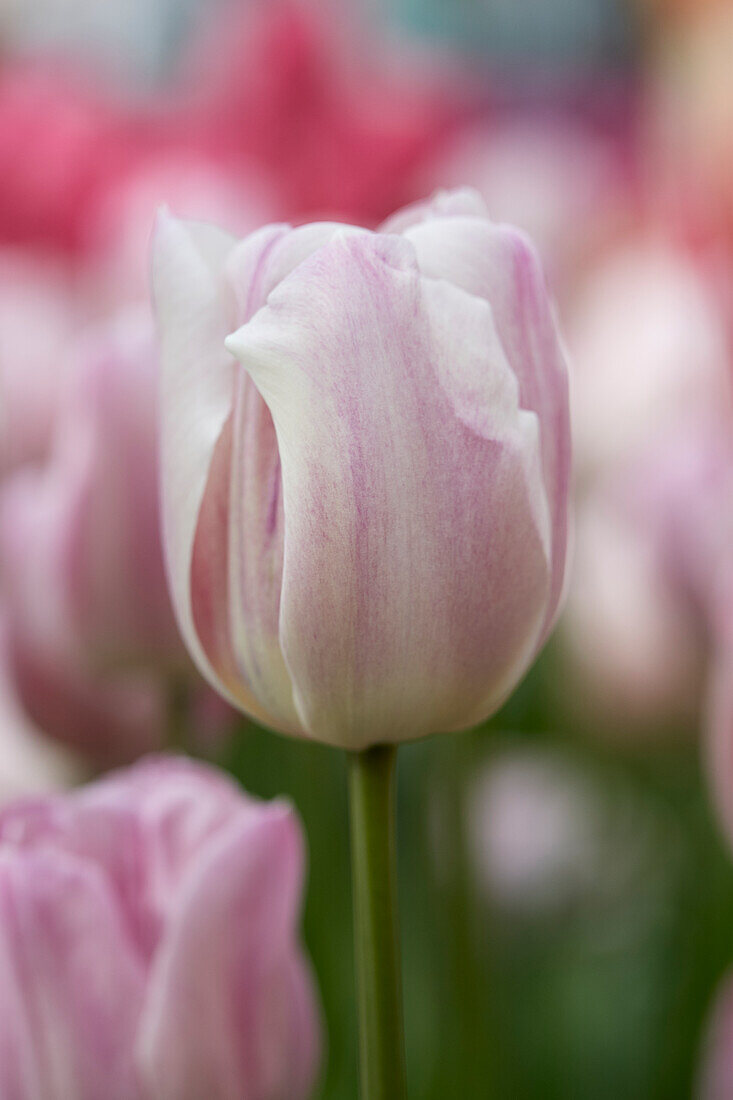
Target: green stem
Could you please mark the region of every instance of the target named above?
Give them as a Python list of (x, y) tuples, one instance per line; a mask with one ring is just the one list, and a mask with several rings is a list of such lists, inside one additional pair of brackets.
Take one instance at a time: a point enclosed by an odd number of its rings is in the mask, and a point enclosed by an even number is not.
[(406, 1081), (397, 906), (397, 878), (394, 819), (394, 781), (397, 749), (393, 746), (379, 746), (349, 755), (349, 781), (356, 973), (360, 1038), (361, 1100), (406, 1100)]

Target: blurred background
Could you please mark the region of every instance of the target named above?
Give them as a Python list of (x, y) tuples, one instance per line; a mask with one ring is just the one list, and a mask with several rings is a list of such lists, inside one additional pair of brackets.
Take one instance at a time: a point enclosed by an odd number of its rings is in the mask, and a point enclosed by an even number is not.
[(406, 747), (400, 752), (399, 854), (409, 1075), (413, 1100), (461, 1097), (677, 1100), (720, 1081), (715, 1097), (733, 1096), (733, 803), (733, 44), (733, 2), (718, 0), (157, 0), (0, 0), (0, 797), (66, 786), (148, 751), (177, 745), (229, 768), (252, 793), (291, 795), (304, 819), (311, 855), (304, 931), (320, 984), (330, 1048), (320, 1094), (326, 1100), (352, 1100), (357, 1093), (345, 775), (340, 754), (271, 735), (229, 713), (186, 666), (168, 605), (160, 554), (155, 465), (155, 358), (148, 293), (148, 242), (158, 205), (244, 233), (267, 221), (337, 218), (374, 226), (399, 206), (440, 188), (468, 184), (483, 194), (492, 217), (526, 228), (540, 247), (570, 358), (575, 459), (575, 543), (565, 612), (547, 652), (505, 708), (485, 729)]

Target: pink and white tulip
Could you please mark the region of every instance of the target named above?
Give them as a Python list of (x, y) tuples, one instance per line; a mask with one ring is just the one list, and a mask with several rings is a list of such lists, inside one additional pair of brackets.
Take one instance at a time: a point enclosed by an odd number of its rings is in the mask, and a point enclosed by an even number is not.
[(72, 355), (50, 454), (44, 466), (22, 469), (7, 479), (0, 494), (0, 566), (8, 667), (16, 697), (34, 726), (104, 765), (126, 762), (160, 745), (165, 733), (165, 693), (161, 674), (193, 674), (178, 634), (166, 586), (161, 543), (157, 469), (156, 364), (152, 327), (147, 308), (140, 306), (88, 335)]
[(311, 972), (298, 944), (297, 928), (304, 873), (303, 839), (296, 817), (286, 803), (256, 803), (215, 770), (186, 761), (150, 760), (72, 794), (24, 800), (0, 812), (0, 1092), (6, 1100), (100, 1100), (197, 1100), (206, 1095), (222, 1100), (302, 1100), (310, 1095), (318, 1063), (320, 1028)]
[(237, 706), (275, 728), (355, 749), (475, 725), (499, 706), (522, 676), (552, 627), (563, 587), (568, 511), (569, 443), (566, 370), (538, 260), (529, 242), (516, 230), (491, 223), (478, 196), (468, 191), (443, 195), (398, 214), (377, 233), (339, 224), (270, 225), (239, 243), (217, 229), (161, 217), (154, 248), (154, 288), (162, 352), (162, 471), (165, 550), (173, 599), (183, 637), (202, 672)]

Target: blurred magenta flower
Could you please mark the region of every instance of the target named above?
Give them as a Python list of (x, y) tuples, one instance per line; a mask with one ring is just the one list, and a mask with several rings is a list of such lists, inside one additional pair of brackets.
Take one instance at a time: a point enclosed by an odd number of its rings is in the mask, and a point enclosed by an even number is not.
[(9, 1100), (101, 1100), (198, 1100), (206, 1095), (223, 1100), (299, 1100), (310, 1095), (318, 1062), (320, 1027), (311, 974), (296, 937), (304, 870), (303, 840), (297, 819), (287, 803), (256, 803), (213, 769), (180, 760), (150, 760), (71, 794), (23, 800), (0, 812), (0, 967), (3, 977), (0, 1004), (0, 1093)]
[(199, 146), (228, 163), (267, 171), (277, 186), (282, 216), (292, 218), (335, 217), (352, 219), (372, 225), (419, 194), (418, 171), (433, 156), (469, 103), (465, 79), (455, 65), (412, 53), (383, 38), (375, 40), (370, 28), (356, 17), (358, 6), (332, 0), (316, 3), (300, 0), (271, 0), (260, 4), (223, 3), (215, 20), (207, 11), (205, 27), (193, 38), (195, 48), (181, 77), (179, 127), (185, 141), (193, 134)]
[(477, 194), (456, 191), (402, 212), (375, 233), (344, 225), (268, 226), (239, 243), (214, 228), (161, 218), (154, 249), (154, 286), (162, 350), (162, 461), (164, 536), (172, 593), (182, 633), (200, 669), (237, 705), (275, 728), (354, 748), (475, 725), (501, 704), (537, 653), (555, 619), (564, 581), (570, 459), (566, 372), (537, 256), (521, 233), (491, 223)]
[(154, 138), (149, 121), (135, 117), (91, 78), (47, 58), (6, 64), (0, 74), (0, 240), (11, 243), (40, 245), (73, 253), (83, 247), (89, 204), (99, 191), (115, 180), (123, 169)]

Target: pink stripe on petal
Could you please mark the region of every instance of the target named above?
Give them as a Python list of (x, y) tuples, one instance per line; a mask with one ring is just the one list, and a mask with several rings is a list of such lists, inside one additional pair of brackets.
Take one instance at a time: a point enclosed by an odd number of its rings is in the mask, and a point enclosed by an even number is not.
[(563, 591), (568, 533), (568, 503), (571, 460), (567, 368), (553, 317), (539, 257), (527, 236), (510, 227), (493, 225), (487, 218), (457, 216), (428, 219), (406, 231), (406, 236), (415, 246), (421, 273), (433, 279), (445, 279), (490, 303), (499, 336), (510, 364), (519, 379), (521, 407), (538, 413), (544, 476), (552, 521), (552, 588), (543, 635), (544, 640), (552, 626)]
[(77, 860), (57, 852), (39, 852), (16, 857), (11, 852), (0, 859), (0, 1016), (0, 1093), (4, 1100), (101, 1100), (143, 1100), (131, 1053), (142, 1004), (145, 978), (143, 964), (127, 936), (101, 876)]

